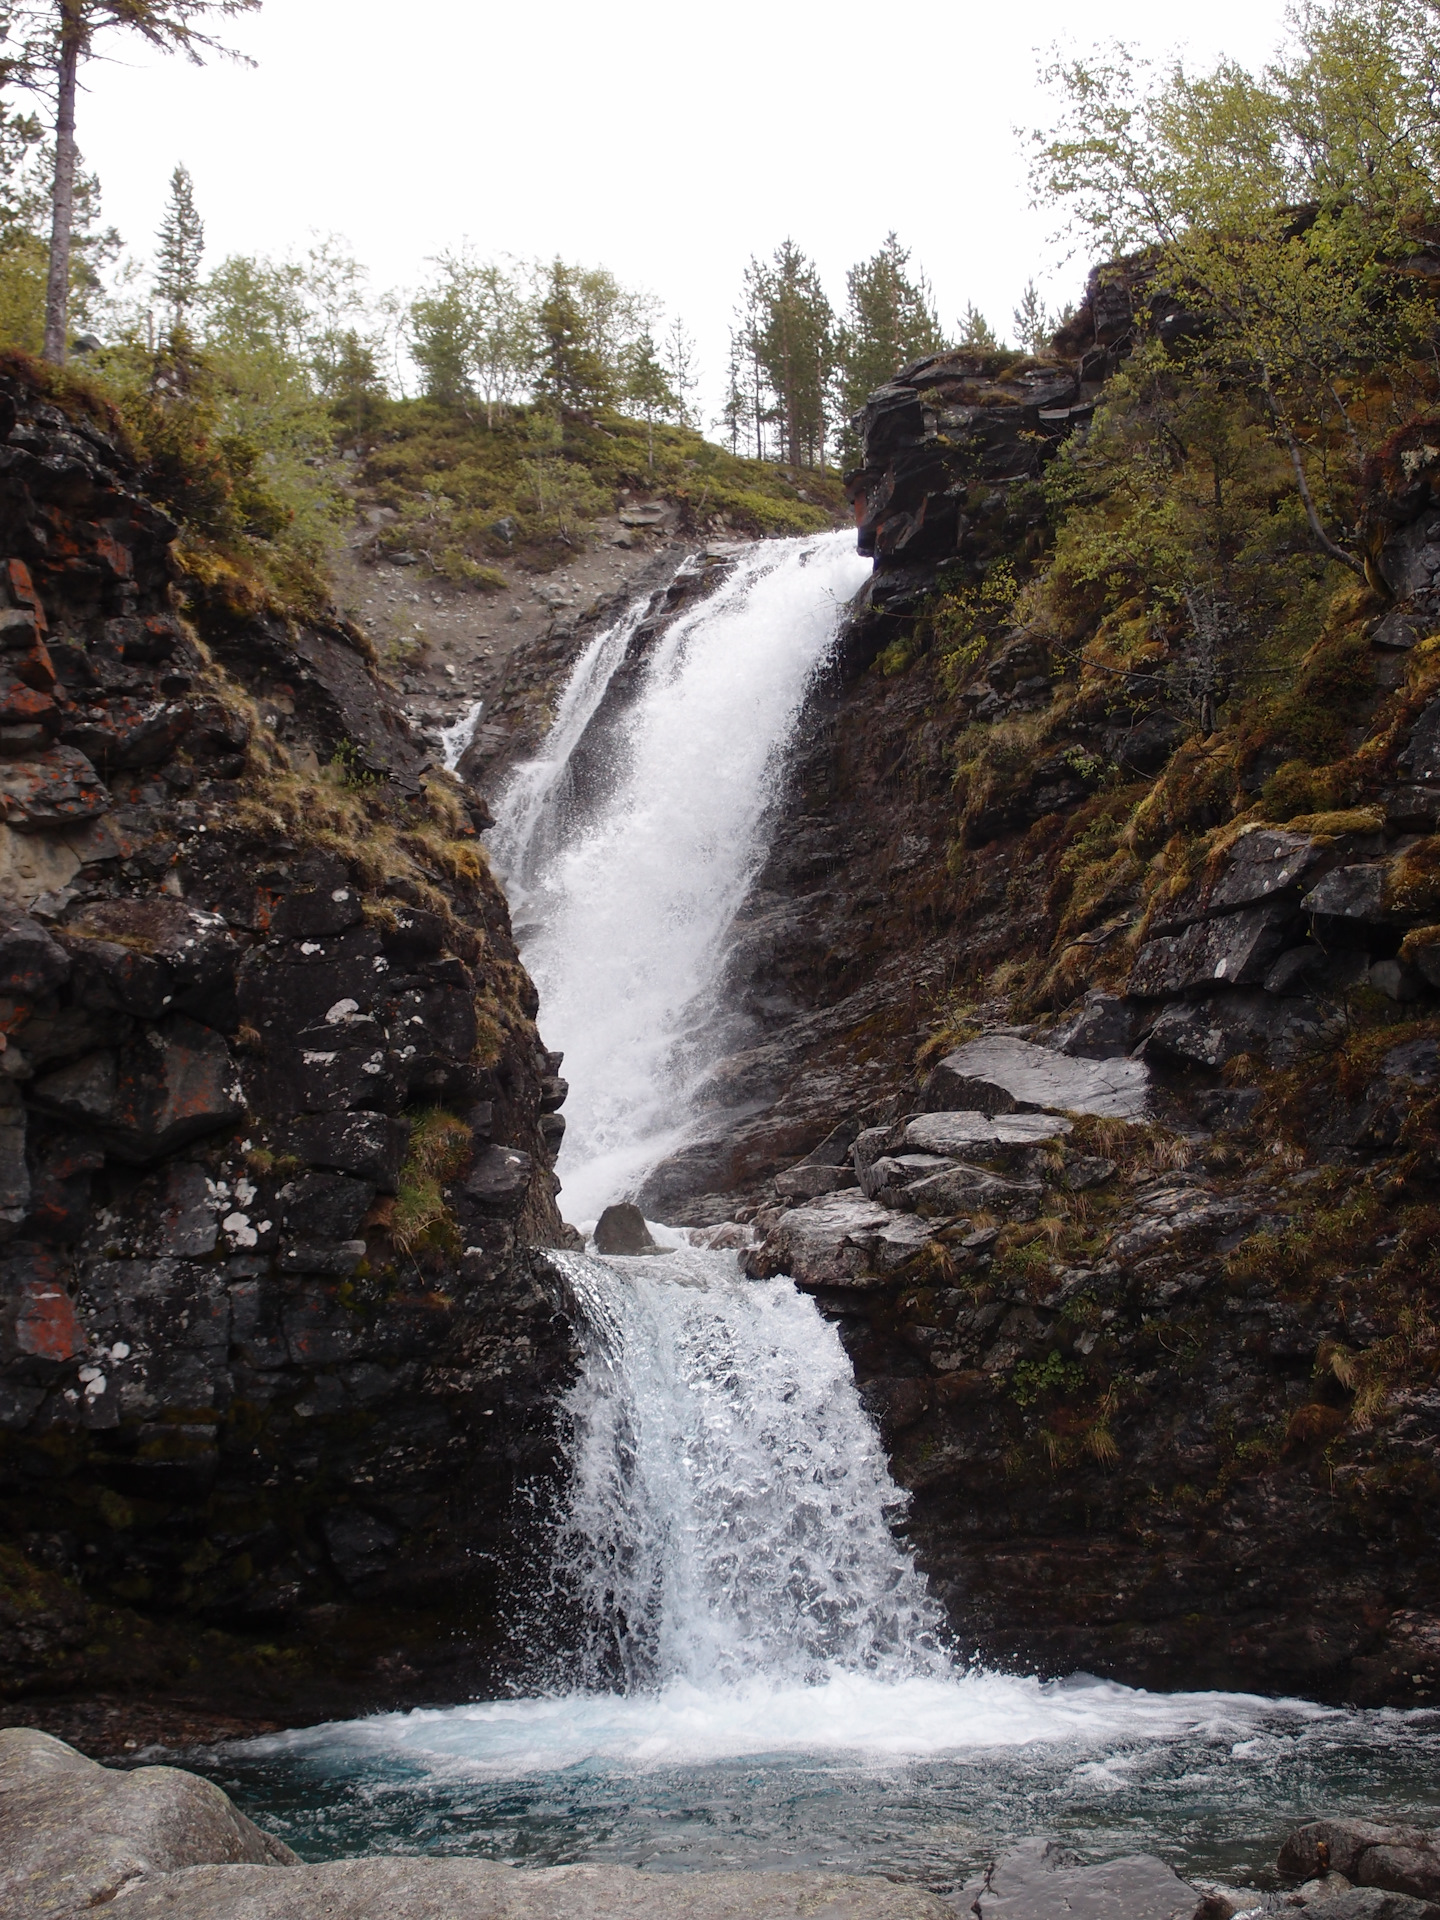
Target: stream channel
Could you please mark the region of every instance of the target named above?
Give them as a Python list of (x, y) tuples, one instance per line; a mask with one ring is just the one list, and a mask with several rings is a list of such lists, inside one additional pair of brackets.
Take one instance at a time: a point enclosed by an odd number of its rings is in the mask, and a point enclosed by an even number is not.
[[(229, 1746), (209, 1756), (207, 1770), (308, 1859), (371, 1851), (470, 1854), (528, 1864), (616, 1860), (661, 1869), (813, 1866), (890, 1873), (948, 1889), (1014, 1839), (1056, 1833), (1091, 1858), (1147, 1848), (1183, 1872), (1263, 1884), (1283, 1834), (1300, 1819), (1349, 1811), (1440, 1824), (1440, 1712), (1349, 1711), (1250, 1695), (1142, 1692), (1081, 1676), (1051, 1682), (957, 1665), (946, 1651), (942, 1619), (895, 1528), (905, 1512), (835, 1332), (790, 1281), (746, 1282), (735, 1256), (657, 1229), (669, 1251), (643, 1260), (555, 1256), (584, 1319), (586, 1361), (564, 1409), (571, 1475), (545, 1580), (581, 1624), (558, 1656), (538, 1634), (527, 1688), (510, 1698), (320, 1726)], [(584, 1227), (690, 1136), (728, 1032), (720, 987), (731, 925), (764, 856), (767, 824), (803, 699), (869, 566), (840, 533), (740, 548), (720, 584), (647, 642), (640, 604), (592, 641), (576, 665), (542, 754), (513, 774), (492, 839), (549, 1045), (564, 1049), (571, 1090), (560, 1170), (565, 1217)]]

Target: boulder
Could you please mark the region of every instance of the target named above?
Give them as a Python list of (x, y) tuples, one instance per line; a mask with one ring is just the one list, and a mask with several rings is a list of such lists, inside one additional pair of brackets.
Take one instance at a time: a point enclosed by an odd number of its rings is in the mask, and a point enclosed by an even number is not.
[(1279, 898), (1298, 901), (1301, 880), (1323, 862), (1327, 848), (1313, 836), (1278, 827), (1253, 826), (1242, 830), (1226, 850), (1217, 870), (1197, 878), (1157, 916), (1154, 929), (1158, 934), (1179, 930), (1191, 922)]
[(1440, 1858), (1431, 1847), (1433, 1836), (1424, 1829), (1343, 1818), (1310, 1822), (1289, 1833), (1280, 1850), (1276, 1867), (1283, 1877), (1310, 1881), (1332, 1872), (1360, 1885), (1425, 1897), (1440, 1897)]
[(1023, 1843), (993, 1866), (974, 1892), (973, 1909), (979, 1920), (1111, 1920), (1197, 1920), (1204, 1896), (1154, 1855), (1134, 1855), (1091, 1866), (1082, 1865), (1079, 1856), (1051, 1840), (1037, 1839)]
[(809, 1207), (794, 1208), (784, 1212), (760, 1247), (748, 1251), (744, 1262), (751, 1277), (766, 1278), (785, 1273), (804, 1285), (834, 1287), (873, 1285), (873, 1271), (868, 1250), (878, 1234), (892, 1227), (898, 1215), (852, 1191), (825, 1196)]
[(807, 1199), (855, 1185), (854, 1176), (847, 1167), (803, 1163), (784, 1170), (775, 1176), (775, 1189), (782, 1198)]
[(940, 1061), (925, 1084), (925, 1105), (932, 1111), (974, 1110), (991, 1116), (1028, 1111), (1071, 1112), (1137, 1120), (1146, 1117), (1150, 1076), (1142, 1060), (1076, 1060), (1010, 1036), (997, 1035), (971, 1041)]
[(1139, 998), (1166, 998), (1217, 985), (1259, 986), (1296, 925), (1294, 908), (1289, 901), (1270, 901), (1214, 918), (1194, 922), (1179, 934), (1152, 939), (1140, 948), (1125, 991)]
[(1337, 868), (1321, 878), (1303, 898), (1301, 904), (1304, 910), (1314, 916), (1371, 922), (1383, 922), (1389, 918), (1384, 908), (1385, 866), (1373, 862)]
[(142, 1880), (188, 1867), (245, 1863), (273, 1873), (279, 1887), (295, 1855), (238, 1811), (220, 1788), (193, 1774), (168, 1767), (144, 1767), (123, 1773), (100, 1766), (52, 1737), (30, 1728), (0, 1729), (0, 1908), (10, 1920), (47, 1920), (104, 1905)]
[(1289, 1064), (1303, 1048), (1323, 1038), (1328, 1023), (1313, 1000), (1277, 997), (1262, 991), (1213, 995), (1200, 1001), (1171, 1004), (1161, 1014), (1146, 1037), (1146, 1050), (1216, 1070), (1240, 1055), (1260, 1053), (1274, 1065)]
[(927, 1217), (949, 1217), (978, 1210), (999, 1212), (1015, 1219), (1034, 1218), (1044, 1192), (1039, 1180), (1010, 1180), (973, 1165), (959, 1164), (913, 1182), (904, 1189), (904, 1205)]
[(594, 1242), (596, 1251), (603, 1255), (626, 1256), (630, 1257), (661, 1254), (662, 1249), (653, 1239), (641, 1209), (632, 1203), (622, 1202), (605, 1207), (595, 1227)]

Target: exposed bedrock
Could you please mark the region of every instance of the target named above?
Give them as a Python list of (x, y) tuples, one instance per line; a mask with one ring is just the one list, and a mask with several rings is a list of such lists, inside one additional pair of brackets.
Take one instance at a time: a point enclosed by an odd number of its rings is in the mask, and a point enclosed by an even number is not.
[(467, 791), (434, 770), (358, 634), (338, 621), (263, 611), (217, 558), (204, 583), (174, 559), (174, 527), (145, 497), (142, 478), (93, 422), (68, 418), (10, 376), (0, 380), (10, 430), (0, 449), (0, 1390), (0, 1685), (5, 1697), (148, 1691), (229, 1713), (291, 1716), (454, 1691), (501, 1657), (496, 1598), (518, 1578), (514, 1491), (553, 1469), (552, 1406), (574, 1358), (570, 1332), (531, 1248), (563, 1243), (552, 1169), (564, 1084), (535, 1031), (535, 991), (518, 963), (503, 897), (485, 864)]

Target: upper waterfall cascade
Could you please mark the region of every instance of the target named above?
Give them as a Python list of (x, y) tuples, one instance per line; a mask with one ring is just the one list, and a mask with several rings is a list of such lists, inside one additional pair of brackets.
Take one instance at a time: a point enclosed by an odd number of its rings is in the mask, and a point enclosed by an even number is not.
[(540, 991), (546, 1040), (564, 1050), (570, 1089), (561, 1173), (567, 1217), (582, 1222), (634, 1190), (648, 1168), (685, 1139), (694, 1095), (716, 1050), (712, 1021), (729, 929), (764, 856), (764, 826), (807, 686), (833, 642), (844, 608), (870, 570), (847, 532), (744, 547), (718, 588), (674, 619), (652, 646), (627, 707), (607, 719), (599, 778), (577, 799), (571, 772), (615, 673), (636, 643), (643, 602), (594, 639), (577, 664), (540, 757), (517, 770), (502, 798), (491, 847), (508, 889), (524, 959)]

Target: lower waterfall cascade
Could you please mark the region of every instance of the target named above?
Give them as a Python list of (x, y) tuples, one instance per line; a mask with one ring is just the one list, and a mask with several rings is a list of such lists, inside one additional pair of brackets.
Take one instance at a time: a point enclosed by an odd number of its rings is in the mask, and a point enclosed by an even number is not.
[[(569, 1474), (553, 1540), (552, 1600), (576, 1626), (561, 1658), (543, 1650), (517, 1696), (283, 1733), (223, 1749), (214, 1772), (310, 1858), (358, 1850), (468, 1852), (529, 1863), (616, 1860), (662, 1868), (820, 1865), (899, 1874), (947, 1887), (1005, 1843), (1045, 1830), (1091, 1851), (1157, 1847), (1183, 1872), (1248, 1870), (1258, 1843), (1312, 1806), (1414, 1817), (1439, 1799), (1440, 1714), (1350, 1710), (1239, 1694), (1146, 1692), (1083, 1676), (1052, 1681), (960, 1663), (898, 1528), (905, 1511), (835, 1328), (789, 1280), (745, 1281), (736, 1255), (657, 1227), (662, 1252), (642, 1258), (551, 1255), (583, 1323), (584, 1365), (562, 1408)], [(807, 688), (834, 644), (844, 606), (869, 570), (846, 533), (738, 548), (719, 582), (646, 644), (620, 704), (606, 696), (643, 639), (643, 600), (591, 641), (576, 663), (542, 752), (512, 773), (492, 841), (549, 1042), (566, 1053), (569, 1129), (559, 1167), (565, 1216), (586, 1224), (689, 1136), (718, 1047), (716, 1002), (731, 925), (764, 856), (766, 826)], [(587, 746), (592, 760), (583, 784), (571, 776)]]

